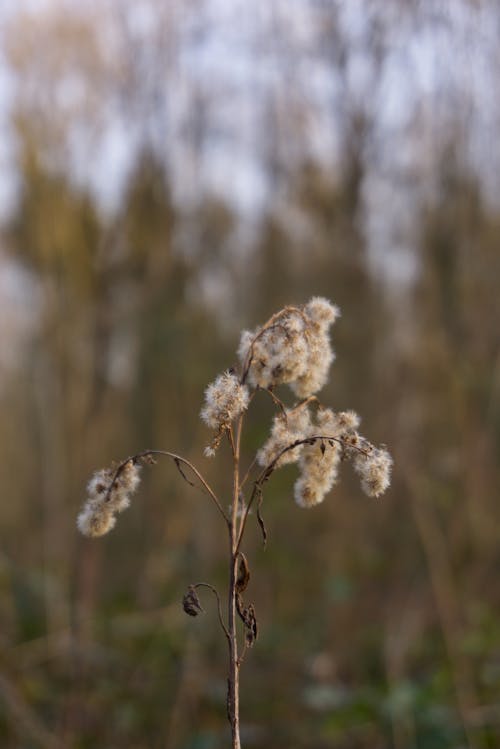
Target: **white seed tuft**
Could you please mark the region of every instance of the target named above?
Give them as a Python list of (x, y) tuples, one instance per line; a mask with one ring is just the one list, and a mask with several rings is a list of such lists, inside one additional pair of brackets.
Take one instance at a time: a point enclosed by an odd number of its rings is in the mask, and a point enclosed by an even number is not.
[(242, 366), (248, 373), (248, 382), (254, 387), (268, 388), (287, 383), (298, 397), (305, 398), (319, 391), (326, 383), (330, 366), (334, 359), (334, 353), (330, 345), (329, 328), (340, 314), (337, 307), (321, 297), (315, 297), (302, 308), (288, 307), (273, 317), (261, 328), (252, 333), (246, 330), (242, 333), (238, 353)]
[(211, 428), (220, 429), (228, 426), (247, 408), (249, 400), (249, 393), (247, 387), (241, 384), (236, 375), (231, 372), (227, 371), (217, 377), (215, 381), (206, 388), (205, 395), (205, 403), (200, 415), (203, 421)]
[(83, 508), (77, 519), (77, 526), (81, 533), (87, 536), (94, 537), (101, 536), (108, 532), (115, 526), (116, 514), (126, 509), (130, 503), (130, 497), (138, 488), (140, 481), (140, 467), (132, 460), (128, 460), (117, 473), (116, 469), (110, 468), (102, 469), (94, 473), (87, 486), (88, 496)]
[[(274, 417), (271, 433), (267, 441), (257, 453), (257, 461), (262, 466), (267, 466), (287, 447), (291, 445), (296, 441), (302, 439), (308, 434), (311, 423), (309, 410), (302, 405), (294, 409), (278, 414)], [(298, 461), (303, 448), (302, 444), (283, 453), (276, 462), (275, 468)]]
[(377, 497), (384, 493), (389, 486), (391, 480), (392, 458), (386, 450), (378, 448), (374, 448), (366, 455), (359, 453), (354, 460), (354, 468), (361, 478), (361, 486), (363, 490), (368, 496)]

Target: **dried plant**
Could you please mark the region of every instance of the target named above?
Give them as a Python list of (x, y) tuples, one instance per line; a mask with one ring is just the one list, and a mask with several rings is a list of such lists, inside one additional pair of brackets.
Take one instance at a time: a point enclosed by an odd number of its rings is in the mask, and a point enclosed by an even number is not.
[[(360, 477), (363, 492), (376, 498), (389, 487), (392, 459), (383, 447), (376, 447), (358, 433), (360, 418), (353, 411), (335, 412), (321, 404), (316, 394), (326, 383), (330, 366), (334, 358), (329, 335), (330, 328), (339, 315), (339, 310), (326, 299), (317, 297), (300, 307), (288, 306), (276, 313), (260, 328), (242, 333), (238, 353), (239, 365), (221, 374), (206, 389), (201, 418), (213, 431), (213, 437), (205, 450), (205, 456), (214, 457), (224, 439), (228, 440), (233, 460), (233, 487), (229, 510), (192, 462), (174, 453), (161, 450), (145, 450), (111, 467), (95, 472), (88, 485), (88, 498), (78, 518), (78, 528), (87, 536), (102, 536), (114, 527), (116, 516), (129, 505), (130, 497), (139, 487), (141, 466), (155, 463), (158, 456), (170, 457), (188, 484), (199, 486), (215, 505), (225, 524), (229, 539), (227, 616), (225, 620), (221, 597), (214, 587), (206, 583), (190, 585), (183, 599), (184, 612), (193, 617), (203, 611), (197, 592), (200, 587), (208, 588), (216, 598), (219, 622), (227, 642), (229, 654), (227, 713), (231, 728), (233, 749), (240, 748), (239, 709), (239, 673), (247, 651), (257, 641), (258, 629), (254, 605), (245, 603), (244, 596), (250, 577), (249, 563), (241, 548), (249, 515), (253, 507), (265, 542), (266, 530), (261, 511), (265, 485), (276, 469), (295, 462), (300, 470), (294, 489), (295, 501), (300, 507), (309, 508), (321, 503), (336, 482), (340, 463), (349, 459)], [(240, 461), (244, 419), (255, 395), (260, 390), (270, 395), (277, 409), (268, 439), (243, 473)], [(288, 407), (276, 396), (275, 387), (287, 384), (299, 401)], [(239, 640), (237, 621), (240, 620), (243, 637)]]

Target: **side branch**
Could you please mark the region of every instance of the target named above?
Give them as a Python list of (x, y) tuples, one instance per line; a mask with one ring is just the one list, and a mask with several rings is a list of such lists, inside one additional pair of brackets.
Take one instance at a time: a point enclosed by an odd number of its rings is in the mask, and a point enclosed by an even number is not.
[(269, 465), (265, 467), (254, 484), (263, 484), (270, 476), (274, 470), (278, 462), (283, 455), (289, 451), (301, 445), (307, 444), (311, 445), (318, 441), (331, 443), (336, 442), (344, 448), (352, 449), (366, 456), (369, 456), (369, 451), (358, 445), (352, 444), (344, 438), (321, 434), (318, 434), (299, 439), (288, 445), (279, 452), (274, 458)]
[(191, 587), (195, 588), (204, 587), (212, 591), (217, 600), (218, 616), (221, 627), (225, 635), (229, 645), (231, 644), (231, 640), (229, 632), (223, 618), (222, 611), (221, 600), (218, 591), (212, 585), (202, 582), (198, 582)]
[[(311, 396), (301, 401), (287, 412), (285, 404), (274, 394), (270, 388), (263, 388), (258, 385), (252, 396), (257, 392), (265, 392), (270, 396), (277, 407), (280, 411), (287, 424), (288, 415), (298, 410), (311, 403), (314, 403), (319, 406), (321, 401), (315, 396)], [(240, 484), (240, 492), (248, 480), (253, 469), (257, 461), (257, 452), (249, 465), (243, 478)]]
[[(146, 450), (129, 457), (121, 462), (116, 469), (108, 491), (106, 499), (108, 499), (114, 483), (129, 462), (137, 463), (142, 460), (154, 459), (156, 455), (170, 457), (174, 462), (181, 475), (188, 484), (196, 488), (200, 488), (214, 503), (228, 526), (230, 521), (221, 504), (217, 496), (206, 480), (194, 465), (185, 458), (174, 453), (161, 450)], [(188, 479), (181, 466), (186, 466), (195, 476), (198, 480), (200, 485), (199, 487)]]
[[(262, 487), (264, 483), (268, 480), (275, 469), (278, 462), (283, 455), (298, 446), (307, 444), (311, 445), (318, 441), (322, 443), (327, 442), (331, 444), (335, 441), (344, 448), (349, 448), (367, 456), (369, 455), (369, 451), (358, 445), (351, 444), (345, 439), (330, 435), (318, 434), (296, 440), (283, 448), (261, 472), (254, 482), (253, 490), (244, 512), (240, 526), (236, 548), (237, 553), (240, 548), (248, 516), (252, 505), (257, 497), (259, 498), (258, 506), (259, 510), (263, 498)], [(259, 513), (258, 519), (263, 534), (265, 544), (266, 534), (262, 518)]]
[(274, 393), (271, 388), (272, 387), (265, 388), (258, 386), (256, 387), (257, 392), (266, 392), (271, 398), (286, 420), (287, 417), (286, 408), (284, 404)]

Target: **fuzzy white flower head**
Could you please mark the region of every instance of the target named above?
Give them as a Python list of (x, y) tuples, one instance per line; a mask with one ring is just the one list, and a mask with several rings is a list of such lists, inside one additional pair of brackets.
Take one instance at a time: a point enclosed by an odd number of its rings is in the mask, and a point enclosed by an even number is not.
[(241, 337), (238, 353), (242, 366), (248, 368), (248, 380), (252, 386), (266, 388), (272, 386), (291, 382), (305, 372), (307, 362), (308, 348), (305, 338), (305, 323), (301, 313), (298, 309), (291, 308), (284, 310), (276, 316), (274, 322), (252, 333), (244, 331)]
[(291, 383), (291, 388), (296, 395), (301, 398), (305, 398), (316, 393), (323, 388), (327, 381), (330, 367), (335, 357), (334, 353), (331, 347), (327, 330), (323, 328), (319, 327), (316, 331), (313, 327), (309, 330), (307, 363), (304, 373)]
[[(262, 466), (267, 466), (286, 448), (295, 442), (307, 436), (311, 425), (310, 414), (308, 408), (303, 406), (276, 415), (273, 421), (270, 437), (257, 453), (257, 461)], [(298, 461), (304, 445), (300, 445), (283, 453), (276, 462), (275, 468)]]
[(301, 476), (296, 482), (294, 488), (294, 495), (296, 504), (302, 508), (311, 508), (323, 502), (326, 493), (324, 485), (316, 481), (310, 476)]
[(106, 534), (115, 526), (115, 517), (110, 509), (104, 505), (94, 509), (88, 505), (81, 511), (77, 519), (77, 524), (78, 528), (83, 535), (90, 537), (98, 537)]
[(359, 454), (354, 461), (354, 468), (361, 478), (361, 485), (363, 490), (368, 496), (377, 497), (386, 491), (390, 484), (391, 480), (391, 473), (393, 461), (391, 456), (386, 450), (379, 448), (373, 448), (368, 455)]
[(95, 500), (101, 500), (107, 492), (110, 486), (111, 481), (113, 477), (113, 471), (108, 468), (96, 471), (92, 476), (87, 485), (88, 497)]
[(282, 384), (288, 384), (297, 396), (305, 398), (319, 391), (326, 383), (330, 366), (334, 358), (329, 337), (329, 328), (339, 315), (338, 308), (322, 297), (315, 297), (302, 307), (286, 307), (270, 319), (264, 326), (253, 333), (246, 331), (242, 333), (238, 353), (242, 366), (248, 369), (248, 380), (251, 385), (267, 388)]
[(360, 421), (359, 416), (352, 411), (336, 413), (329, 409), (320, 408), (316, 416), (316, 424), (311, 424), (309, 433), (310, 442), (306, 443), (301, 451), (299, 459), (300, 476), (295, 485), (295, 500), (300, 507), (311, 507), (320, 503), (336, 482), (341, 459), (352, 459), (356, 472), (360, 475), (362, 488), (370, 496), (379, 496), (388, 488), (390, 481), (392, 458), (385, 449), (375, 447), (357, 432)]
[(249, 395), (247, 387), (241, 384), (237, 376), (229, 370), (217, 377), (215, 381), (206, 388), (205, 395), (205, 403), (200, 415), (203, 421), (211, 428), (218, 429), (228, 426), (248, 407)]
[(344, 433), (349, 433), (358, 429), (360, 425), (361, 420), (358, 414), (351, 410), (349, 411), (341, 412), (336, 415), (336, 418), (339, 430)]
[(299, 460), (299, 466), (301, 473), (295, 485), (295, 499), (297, 504), (302, 507), (311, 507), (321, 503), (337, 481), (339, 465), (342, 453), (338, 443), (334, 442), (327, 445), (323, 442), (316, 441), (304, 447)]
[(249, 354), (252, 343), (258, 331), (253, 331), (245, 330), (241, 333), (239, 346), (237, 352), (238, 357), (243, 366), (246, 359)]
[(326, 299), (318, 296), (319, 297), (314, 297), (307, 303), (305, 310), (310, 319), (316, 323), (323, 326), (329, 326), (335, 322), (340, 315), (340, 309)]
[(128, 507), (130, 503), (130, 497), (138, 488), (140, 481), (140, 467), (134, 460), (129, 460), (117, 470), (112, 468), (102, 469), (94, 473), (87, 485), (88, 496), (83, 508), (77, 520), (77, 526), (81, 533), (87, 536), (94, 537), (103, 535), (111, 530), (115, 524), (115, 515)]

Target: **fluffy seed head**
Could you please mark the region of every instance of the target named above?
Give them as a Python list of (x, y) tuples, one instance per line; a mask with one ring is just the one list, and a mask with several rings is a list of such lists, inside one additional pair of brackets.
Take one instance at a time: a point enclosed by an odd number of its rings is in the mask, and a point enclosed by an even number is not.
[(307, 304), (305, 308), (307, 314), (316, 324), (329, 326), (334, 323), (340, 315), (340, 309), (324, 298), (319, 296), (317, 297), (313, 297)]
[(298, 478), (294, 486), (294, 495), (296, 504), (302, 508), (311, 508), (321, 503), (324, 499), (326, 493), (322, 485), (312, 480), (310, 476), (305, 475)]
[(315, 424), (309, 425), (309, 435), (313, 441), (305, 444), (300, 453), (299, 460), (300, 475), (295, 485), (295, 500), (300, 507), (311, 507), (319, 504), (337, 481), (340, 463), (342, 459), (352, 460), (356, 472), (360, 475), (362, 488), (370, 496), (379, 496), (389, 487), (392, 462), (392, 458), (385, 449), (375, 447), (357, 432), (360, 421), (359, 416), (353, 411), (335, 413), (330, 409), (321, 408), (317, 411)]
[(386, 450), (378, 448), (373, 448), (368, 455), (358, 454), (354, 461), (354, 468), (361, 478), (361, 485), (363, 490), (368, 496), (377, 497), (384, 493), (389, 486), (391, 480), (392, 458)]
[(338, 468), (341, 457), (341, 449), (336, 441), (331, 444), (316, 440), (311, 444), (305, 445), (299, 460), (299, 466), (301, 474), (295, 485), (294, 491), (296, 503), (302, 507), (311, 507), (321, 503), (336, 482), (338, 475)]
[[(307, 407), (300, 406), (285, 413), (279, 413), (274, 418), (270, 436), (257, 455), (257, 461), (262, 466), (268, 466), (284, 448), (305, 437), (308, 433), (311, 425), (310, 414)], [(298, 461), (304, 445), (300, 445), (283, 453), (274, 466), (278, 467)]]
[(104, 506), (93, 509), (87, 505), (78, 516), (77, 521), (78, 528), (83, 535), (90, 537), (98, 537), (103, 535), (110, 531), (115, 526), (115, 517), (110, 509)]
[(138, 488), (140, 481), (140, 467), (134, 460), (129, 460), (117, 471), (114, 467), (98, 470), (90, 479), (87, 486), (88, 496), (83, 508), (77, 519), (77, 526), (81, 533), (87, 536), (96, 537), (103, 535), (113, 528), (116, 520), (115, 515), (128, 507), (130, 503), (130, 497)]
[(203, 421), (211, 428), (220, 429), (228, 426), (247, 408), (249, 400), (249, 393), (246, 386), (241, 385), (236, 375), (229, 371), (227, 371), (217, 377), (215, 381), (206, 388), (205, 395), (205, 403), (200, 415)]
[(109, 488), (113, 475), (112, 469), (106, 468), (98, 471), (93, 474), (87, 485), (87, 490), (90, 498), (96, 499), (105, 495)]
[(330, 367), (335, 357), (335, 355), (331, 347), (327, 330), (320, 328), (318, 330), (311, 328), (309, 335), (309, 351), (306, 370), (295, 382), (291, 383), (291, 388), (296, 395), (301, 398), (305, 398), (317, 392), (323, 388), (327, 381)]
[(334, 358), (329, 337), (329, 328), (339, 314), (339, 309), (322, 297), (315, 297), (303, 308), (287, 307), (275, 315), (264, 326), (253, 333), (246, 331), (242, 333), (238, 353), (243, 369), (248, 368), (248, 380), (251, 385), (267, 388), (282, 384), (288, 384), (299, 398), (305, 398), (319, 391), (326, 383), (330, 366)]
[(353, 431), (353, 430), (357, 430), (361, 422), (361, 420), (358, 414), (351, 410), (350, 411), (340, 412), (337, 415), (337, 421), (339, 428), (342, 433), (349, 433)]

